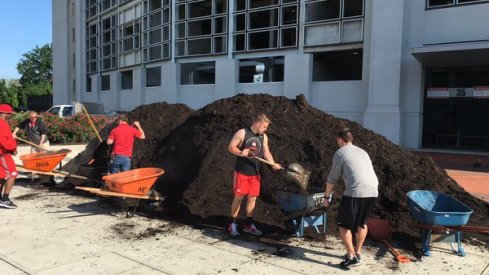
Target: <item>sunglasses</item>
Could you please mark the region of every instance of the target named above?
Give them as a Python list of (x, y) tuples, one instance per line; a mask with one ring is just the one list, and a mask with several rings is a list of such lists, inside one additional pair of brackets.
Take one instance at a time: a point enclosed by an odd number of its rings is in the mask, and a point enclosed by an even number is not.
[(38, 116), (32, 116), (29, 118), (34, 119), (38, 118), (36, 117)]

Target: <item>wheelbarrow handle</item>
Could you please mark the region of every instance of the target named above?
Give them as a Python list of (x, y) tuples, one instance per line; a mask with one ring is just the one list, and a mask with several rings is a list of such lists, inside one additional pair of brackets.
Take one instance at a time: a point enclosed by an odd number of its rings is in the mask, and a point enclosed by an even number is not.
[(489, 234), (489, 227), (466, 226), (440, 226), (428, 224), (417, 223), (415, 227), (436, 231), (448, 231), (450, 230), (455, 231), (459, 231), (471, 233), (485, 234)]

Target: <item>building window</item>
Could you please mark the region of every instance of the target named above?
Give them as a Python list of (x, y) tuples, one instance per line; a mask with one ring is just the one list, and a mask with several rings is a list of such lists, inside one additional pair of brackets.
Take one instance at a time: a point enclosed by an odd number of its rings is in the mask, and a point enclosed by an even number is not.
[(256, 75), (258, 75), (256, 68), (257, 65), (264, 65), (264, 70), (262, 74), (263, 82), (283, 82), (284, 78), (284, 56), (278, 56), (276, 57), (269, 57), (249, 59), (239, 59), (239, 83), (253, 83)]
[(426, 5), (427, 8), (437, 8), (450, 7), (458, 5), (471, 4), (481, 3), (485, 3), (489, 2), (488, 0), (427, 0)]
[(101, 80), (102, 78), (102, 85), (101, 90), (104, 91), (110, 90), (110, 75), (102, 75)]
[(146, 69), (146, 87), (150, 87), (161, 86), (161, 67), (159, 66), (155, 67), (151, 67)]
[(362, 80), (362, 63), (363, 55), (362, 50), (358, 49), (358, 50), (337, 51), (323, 52), (318, 52), (313, 54), (313, 81), (327, 81)]
[(121, 76), (121, 89), (123, 90), (128, 89), (132, 89), (133, 87), (133, 71), (131, 70), (127, 71), (122, 71), (120, 72)]
[(86, 92), (92, 92), (92, 80), (90, 76), (87, 76), (86, 81)]
[(159, 60), (167, 60), (171, 57), (170, 54), (171, 32), (170, 34), (171, 26), (171, 5), (169, 0), (147, 0), (145, 3), (145, 14), (143, 20), (143, 53), (144, 61), (147, 62)]
[(184, 63), (180, 65), (180, 73), (181, 77), (180, 84), (183, 85), (209, 84), (215, 84), (215, 62), (213, 61), (211, 62), (188, 63)]
[(119, 53), (126, 53), (130, 51), (138, 50), (140, 47), (140, 23), (139, 19), (134, 21), (130, 22), (120, 26), (119, 33)]
[(187, 1), (181, 0), (176, 4), (175, 9), (176, 22), (175, 26), (176, 32), (176, 39), (175, 44), (177, 57), (193, 56), (222, 54), (227, 52), (227, 34), (228, 19), (227, 14), (228, 8), (227, 1), (220, 0)]
[(273, 0), (252, 1), (240, 0), (235, 0), (235, 11), (233, 15), (235, 24), (233, 35), (234, 43), (234, 52), (243, 52), (259, 50), (267, 50), (292, 47), (297, 47), (299, 6), (298, 1), (294, 0), (283, 1)]
[(305, 4), (304, 44), (306, 46), (314, 46), (344, 43), (360, 42), (363, 41), (364, 4), (364, 0), (321, 0), (319, 1), (307, 0)]

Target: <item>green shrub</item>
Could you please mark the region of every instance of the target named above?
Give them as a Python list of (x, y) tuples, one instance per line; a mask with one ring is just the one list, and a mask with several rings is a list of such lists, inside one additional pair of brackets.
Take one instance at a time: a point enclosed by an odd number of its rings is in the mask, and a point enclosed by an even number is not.
[[(47, 126), (48, 138), (51, 144), (80, 143), (85, 143), (96, 137), (96, 133), (85, 114), (77, 114), (73, 116), (63, 118), (53, 114), (44, 112), (39, 114), (39, 116)], [(94, 124), (97, 131), (99, 131), (114, 120), (104, 116), (91, 116), (92, 121)], [(11, 123), (12, 129), (18, 126), (18, 124), (29, 117), (29, 112), (19, 112), (21, 113), (16, 113), (12, 116)], [(16, 135), (21, 138), (26, 139), (25, 131), (21, 131)]]

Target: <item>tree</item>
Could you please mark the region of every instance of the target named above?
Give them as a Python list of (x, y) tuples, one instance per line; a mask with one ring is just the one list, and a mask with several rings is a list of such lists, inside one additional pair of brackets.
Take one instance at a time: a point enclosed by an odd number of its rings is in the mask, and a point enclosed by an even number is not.
[(41, 95), (52, 94), (52, 49), (51, 44), (46, 44), (40, 48), (37, 46), (32, 50), (22, 55), (23, 57), (17, 65), (17, 70), (21, 76), (20, 81), (19, 81), (22, 86), (23, 91), (28, 95)]
[(25, 102), (26, 101), (19, 89), (19, 87), (12, 82), (8, 82), (4, 79), (0, 79), (0, 103), (7, 103), (13, 106), (14, 107), (18, 107), (20, 102), (20, 101)]

